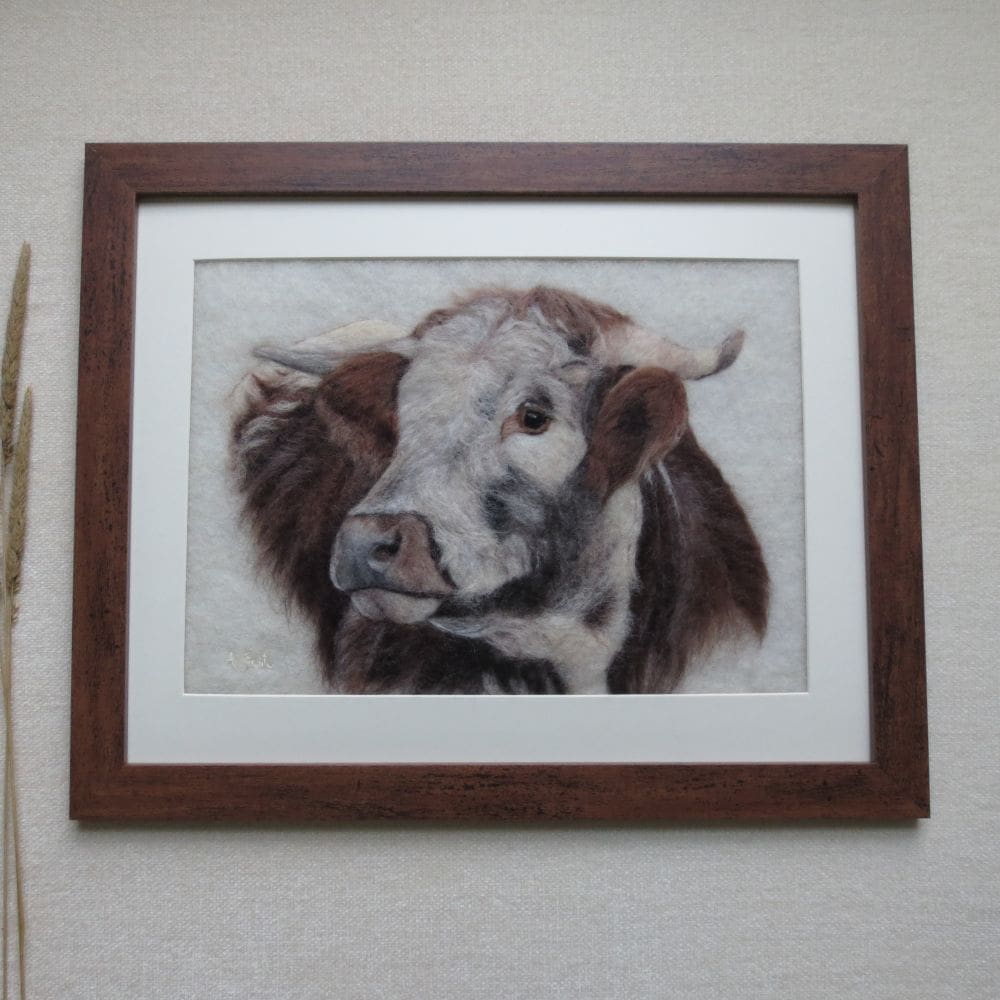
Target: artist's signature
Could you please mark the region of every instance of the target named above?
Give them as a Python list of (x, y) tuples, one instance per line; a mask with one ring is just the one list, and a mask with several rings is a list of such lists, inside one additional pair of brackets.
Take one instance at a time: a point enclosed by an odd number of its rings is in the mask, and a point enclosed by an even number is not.
[(257, 652), (245, 651), (241, 652), (229, 651), (226, 660), (227, 666), (233, 671), (241, 674), (271, 672), (276, 668), (268, 652)]

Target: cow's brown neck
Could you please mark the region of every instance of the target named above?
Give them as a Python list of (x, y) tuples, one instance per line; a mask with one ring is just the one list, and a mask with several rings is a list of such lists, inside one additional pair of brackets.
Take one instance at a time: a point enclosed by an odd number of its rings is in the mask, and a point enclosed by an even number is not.
[(637, 693), (673, 690), (691, 659), (715, 637), (744, 621), (760, 636), (766, 627), (770, 585), (760, 546), (735, 495), (709, 457), (702, 450), (689, 430), (663, 462), (666, 478), (655, 467), (641, 481), (644, 515), (637, 556), (637, 586), (632, 599), (633, 618), (628, 638), (609, 669), (608, 684), (611, 693)]

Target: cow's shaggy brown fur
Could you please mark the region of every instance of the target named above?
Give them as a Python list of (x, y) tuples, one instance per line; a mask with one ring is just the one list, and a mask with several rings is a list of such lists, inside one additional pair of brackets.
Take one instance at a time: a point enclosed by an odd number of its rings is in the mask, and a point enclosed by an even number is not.
[(475, 305), (494, 302), (498, 307), (498, 323), (511, 320), (529, 320), (534, 312), (564, 336), (574, 352), (583, 355), (591, 354), (599, 335), (632, 322), (628, 316), (608, 306), (559, 289), (539, 286), (525, 291), (502, 288), (484, 288), (457, 299), (450, 307), (433, 311), (418, 324), (412, 334), (419, 340), (432, 328), (441, 325)]
[(744, 619), (760, 637), (766, 626), (769, 597), (769, 582), (760, 546), (736, 497), (713, 462), (700, 447), (689, 430), (662, 462), (666, 477), (656, 470), (641, 481), (644, 514), (637, 555), (638, 585), (632, 597), (632, 625), (629, 636), (609, 669), (609, 691), (623, 693), (641, 693), (673, 690), (691, 658)]

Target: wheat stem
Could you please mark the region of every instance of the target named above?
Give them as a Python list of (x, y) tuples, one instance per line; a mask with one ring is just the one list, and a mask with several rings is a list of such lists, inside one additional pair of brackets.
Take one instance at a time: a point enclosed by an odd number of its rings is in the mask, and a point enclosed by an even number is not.
[[(19, 814), (16, 792), (16, 776), (12, 700), (12, 607), (7, 594), (3, 614), (3, 667), (0, 677), (6, 726), (4, 750), (5, 754), (3, 864), (4, 901), (9, 907), (9, 873), (11, 865), (11, 845), (14, 871), (19, 983), (19, 996), (25, 1000), (25, 954), (24, 935), (26, 922), (23, 886), (23, 868), (21, 854)], [(3, 913), (4, 977), (4, 1000), (6, 1000), (9, 981), (8, 963), (9, 923), (8, 908)]]
[(15, 276), (7, 322), (3, 359), (0, 365), (0, 507), (4, 516), (0, 538), (0, 683), (5, 725), (4, 742), (2, 860), (2, 996), (7, 1000), (10, 988), (9, 952), (10, 948), (10, 876), (13, 868), (15, 895), (18, 968), (18, 992), (21, 1000), (26, 998), (25, 955), (25, 908), (19, 814), (16, 790), (16, 771), (13, 708), (13, 629), (17, 611), (15, 602), (20, 586), (26, 525), (28, 480), (32, 419), (32, 404), (30, 388), (26, 393), (17, 430), (17, 444), (13, 441), (23, 334), (26, 320), (31, 247), (23, 244)]
[[(2, 942), (2, 978), (3, 1000), (8, 1000), (10, 980), (9, 960), (10, 940), (10, 882), (12, 866), (16, 888), (17, 874), (16, 856), (12, 850), (13, 832), (14, 790), (12, 696), (12, 631), (11, 600), (8, 592), (6, 572), (0, 575), (0, 592), (2, 596), (2, 606), (0, 610), (0, 694), (2, 698), (5, 727), (4, 738), (4, 769), (2, 851), (2, 902), (3, 906), (1, 938)], [(5, 499), (7, 490), (7, 467), (6, 462), (0, 475), (0, 496)], [(0, 546), (3, 550), (3, 564), (6, 560), (6, 531), (0, 531)]]
[(2, 839), (2, 930), (0, 936), (2, 943), (2, 999), (8, 1000), (9, 994), (9, 912), (10, 908), (9, 893), (11, 854), (9, 840), (10, 820), (9, 771), (7, 767), (7, 758), (5, 753), (3, 776), (3, 816)]

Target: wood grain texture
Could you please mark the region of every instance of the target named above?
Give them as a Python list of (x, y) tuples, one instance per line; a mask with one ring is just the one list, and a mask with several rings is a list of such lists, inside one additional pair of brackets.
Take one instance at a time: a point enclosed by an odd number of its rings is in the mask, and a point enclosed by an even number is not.
[[(85, 173), (81, 313), (74, 598), (70, 816), (99, 820), (443, 820), (906, 819), (929, 815), (915, 367), (906, 149), (896, 146), (473, 144), (389, 144), (161, 144), (88, 146)], [(128, 512), (137, 200), (141, 198), (254, 195), (411, 196), (813, 197), (850, 199), (856, 205), (872, 709), (872, 764), (762, 765), (128, 765), (125, 758)]]
[(71, 703), (71, 783), (74, 797), (111, 780), (124, 766), (124, 727), (126, 678), (128, 515), (135, 246), (135, 194), (103, 160), (88, 150), (85, 172), (79, 368), (73, 612), (73, 661)]
[(288, 194), (483, 195), (592, 195), (809, 196), (853, 196), (866, 185), (899, 148), (888, 146), (797, 145), (521, 144), (451, 143), (177, 144), (91, 145), (90, 151), (112, 165), (116, 175), (139, 195), (284, 195)]
[(872, 738), (875, 761), (928, 812), (929, 806), (919, 467), (907, 156), (901, 149), (858, 196), (857, 250), (861, 348), (864, 469), (869, 612), (869, 651), (872, 686)]

